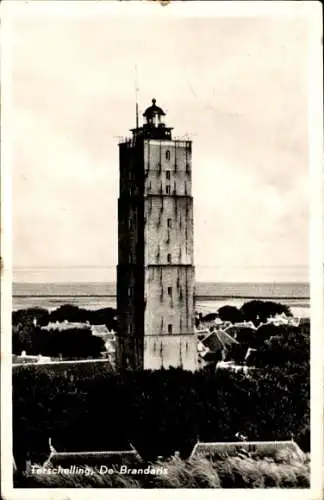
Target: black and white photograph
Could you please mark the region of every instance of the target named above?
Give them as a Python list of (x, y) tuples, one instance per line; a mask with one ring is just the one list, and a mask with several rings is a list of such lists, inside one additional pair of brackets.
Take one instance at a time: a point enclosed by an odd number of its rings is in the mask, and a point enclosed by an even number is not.
[(281, 494), (300, 493), (300, 498), (320, 498), (322, 490), (322, 393), (323, 233), (321, 213), (322, 181), (321, 69), (322, 35), (320, 2), (61, 1), (24, 2), (4, 1), (2, 8), (2, 255), (2, 412), (2, 483), (5, 499), (72, 498), (83, 489), (97, 489), (95, 497), (109, 498), (105, 489), (213, 490), (280, 490)]

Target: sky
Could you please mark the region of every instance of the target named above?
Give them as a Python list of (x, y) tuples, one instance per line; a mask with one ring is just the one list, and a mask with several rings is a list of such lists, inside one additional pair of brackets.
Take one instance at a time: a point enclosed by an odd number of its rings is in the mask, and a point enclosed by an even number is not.
[(193, 142), (193, 182), (196, 279), (200, 281), (308, 281), (309, 180), (308, 107), (308, 21), (302, 16), (207, 17), (173, 16), (166, 13), (168, 7), (160, 7), (164, 15), (114, 15), (110, 12), (87, 16), (63, 15), (61, 10), (35, 15), (17, 15), (12, 22), (11, 77), (12, 171), (12, 234), (14, 281), (114, 281), (117, 255), (118, 137), (127, 136), (135, 123), (135, 63), (138, 69), (139, 106), (142, 113), (154, 97), (167, 114), (165, 124), (174, 127), (174, 136), (190, 135)]

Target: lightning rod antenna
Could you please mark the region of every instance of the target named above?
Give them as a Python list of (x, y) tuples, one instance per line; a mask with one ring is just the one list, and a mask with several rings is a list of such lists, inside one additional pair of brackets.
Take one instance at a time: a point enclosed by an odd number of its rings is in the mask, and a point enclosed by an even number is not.
[(138, 85), (138, 77), (137, 64), (135, 64), (135, 90), (136, 108), (136, 129), (138, 129), (139, 125), (139, 119), (138, 102), (138, 94), (139, 90)]

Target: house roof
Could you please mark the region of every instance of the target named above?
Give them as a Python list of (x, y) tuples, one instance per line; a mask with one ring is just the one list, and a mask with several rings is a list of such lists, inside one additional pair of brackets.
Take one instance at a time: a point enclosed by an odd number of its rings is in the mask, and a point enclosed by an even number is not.
[(214, 331), (212, 332), (203, 339), (201, 340), (202, 344), (206, 347), (211, 351), (216, 352), (231, 344), (238, 343), (233, 337), (227, 333), (221, 330), (219, 331)]
[(259, 441), (215, 442), (205, 443), (207, 442), (197, 442), (191, 453), (190, 458), (201, 457), (208, 457), (221, 458), (225, 456), (231, 456), (236, 455), (241, 452), (247, 452), (252, 455), (267, 457), (273, 456), (275, 454), (279, 451), (288, 449), (299, 456), (304, 456), (302, 451), (295, 441), (291, 440), (285, 441)]
[(241, 328), (250, 328), (254, 330), (257, 330), (257, 328), (252, 321), (241, 321), (243, 322), (238, 322), (233, 324), (233, 325), (228, 326), (227, 329), (232, 328), (230, 327)]
[(93, 334), (96, 335), (105, 335), (110, 334), (110, 333), (106, 325), (105, 324), (102, 324), (98, 325), (91, 325), (91, 329)]
[(232, 336), (236, 336), (238, 332), (239, 333), (244, 331), (245, 332), (253, 332), (257, 329), (252, 327), (248, 325), (244, 325), (242, 326), (237, 324), (233, 324), (235, 325), (228, 326), (225, 331)]
[(64, 452), (55, 451), (51, 453), (45, 465), (52, 465), (71, 466), (69, 465), (83, 466), (87, 465), (92, 466), (103, 464), (109, 466), (116, 466), (125, 465), (132, 466), (142, 463), (142, 459), (136, 449), (134, 448), (128, 450), (84, 451)]
[(59, 330), (64, 330), (77, 328), (80, 329), (89, 329), (89, 324), (82, 322), (74, 322), (64, 321), (60, 322), (59, 321), (55, 322), (49, 322), (48, 325), (42, 327), (42, 329), (47, 330), (52, 330), (50, 329)]

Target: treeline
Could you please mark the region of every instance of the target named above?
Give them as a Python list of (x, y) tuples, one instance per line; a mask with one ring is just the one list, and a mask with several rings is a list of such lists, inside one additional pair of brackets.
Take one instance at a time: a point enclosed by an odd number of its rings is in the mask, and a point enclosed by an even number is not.
[[(12, 324), (16, 326), (19, 324), (25, 325), (36, 321), (38, 326), (46, 326), (51, 322), (62, 322), (66, 321), (71, 322), (88, 323), (92, 325), (105, 324), (109, 330), (117, 331), (118, 325), (118, 314), (116, 309), (108, 307), (95, 310), (91, 310), (73, 305), (67, 304), (59, 307), (51, 311), (40, 307), (15, 310), (12, 314)], [(255, 327), (280, 313), (289, 316), (293, 316), (289, 307), (283, 304), (271, 301), (252, 300), (245, 303), (239, 308), (228, 305), (219, 308), (217, 312), (205, 315), (199, 314), (196, 321), (197, 326), (201, 323), (212, 321), (218, 318), (224, 321), (229, 321), (234, 324), (244, 321), (252, 321)]]
[[(58, 357), (65, 359), (94, 358), (100, 357), (101, 352), (105, 352), (105, 348), (103, 339), (93, 335), (91, 329), (90, 325), (100, 325), (104, 324), (109, 330), (117, 331), (118, 322), (116, 316), (116, 310), (112, 308), (104, 308), (96, 310), (90, 310), (67, 304), (59, 307), (51, 311), (41, 308), (32, 308), (13, 311), (12, 316), (12, 353), (18, 355), (24, 350), (28, 354), (36, 355), (41, 354), (45, 356)], [(57, 322), (61, 323), (66, 321), (72, 323), (83, 323), (80, 327), (65, 328), (61, 330), (54, 325)], [(50, 323), (54, 323), (52, 327), (48, 329), (46, 328)]]
[(70, 328), (62, 330), (56, 329), (46, 329), (28, 325), (21, 328), (18, 326), (13, 326), (12, 335), (12, 350), (13, 354), (20, 355), (24, 350), (27, 354), (48, 356), (52, 358), (71, 359), (77, 359), (98, 358), (105, 349), (104, 340), (100, 337), (93, 335), (90, 328)]
[(88, 323), (91, 325), (106, 325), (109, 330), (115, 330), (118, 326), (116, 309), (108, 307), (95, 310), (90, 310), (73, 305), (67, 304), (59, 307), (51, 311), (40, 307), (15, 310), (12, 313), (12, 323), (14, 326), (23, 325), (25, 326), (31, 323), (35, 323), (40, 327), (49, 325), (49, 323), (62, 322), (66, 321), (80, 323)]
[(196, 327), (201, 323), (213, 321), (217, 318), (223, 321), (228, 321), (234, 324), (245, 321), (249, 322), (250, 321), (256, 326), (267, 321), (270, 318), (280, 314), (284, 314), (287, 316), (292, 316), (290, 308), (283, 304), (271, 301), (252, 300), (245, 303), (239, 308), (233, 306), (227, 305), (219, 308), (217, 312), (204, 315), (200, 314), (196, 321)]
[(145, 460), (155, 460), (158, 455), (168, 457), (178, 450), (184, 459), (189, 455), (198, 437), (202, 441), (233, 441), (237, 431), (245, 434), (249, 440), (286, 440), (293, 436), (304, 451), (309, 451), (309, 408), (310, 404), (309, 379), (309, 363), (296, 364), (292, 361), (283, 365), (262, 368), (253, 372), (253, 377), (246, 377), (242, 374), (219, 371), (215, 373), (201, 372), (191, 373), (179, 369), (103, 374), (99, 367), (97, 372), (72, 379), (64, 374), (45, 373), (36, 367), (22, 368), (13, 372), (13, 436), (14, 456), (18, 467), (24, 466), (27, 456), (34, 462), (43, 462), (48, 455), (48, 439), (50, 436), (56, 449), (61, 451), (129, 449), (129, 442), (133, 444)]

